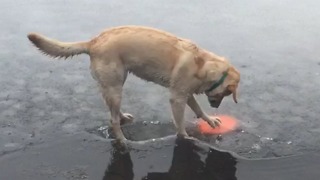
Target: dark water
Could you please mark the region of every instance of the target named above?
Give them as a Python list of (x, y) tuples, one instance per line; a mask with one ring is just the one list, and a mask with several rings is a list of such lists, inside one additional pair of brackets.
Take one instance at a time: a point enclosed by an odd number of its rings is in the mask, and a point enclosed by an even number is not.
[[(236, 179), (237, 163), (238, 160), (230, 154), (226, 152), (222, 152), (209, 148), (200, 145), (191, 140), (177, 139), (172, 138), (165, 141), (169, 144), (167, 147), (161, 149), (160, 151), (168, 151), (173, 149), (172, 158), (157, 158), (157, 160), (150, 162), (147, 155), (140, 160), (146, 162), (138, 165), (134, 163), (131, 158), (132, 152), (127, 152), (121, 153), (125, 150), (115, 147), (112, 151), (112, 159), (105, 172), (104, 180), (113, 179), (136, 179), (151, 180), (184, 179), (188, 180), (203, 179), (221, 179), (232, 180)], [(134, 172), (139, 171), (142, 165), (147, 165), (152, 164), (154, 165), (141, 169), (148, 169), (141, 178), (135, 176)], [(168, 169), (164, 171), (160, 171), (156, 169)], [(165, 166), (163, 167), (157, 167), (159, 166)], [(144, 174), (139, 172), (138, 174)]]
[[(320, 156), (315, 154), (275, 159), (253, 160), (248, 160), (243, 158), (237, 157), (231, 153), (217, 150), (205, 144), (195, 140), (177, 139), (174, 137), (169, 137), (161, 142), (152, 142), (146, 143), (151, 147), (159, 143), (168, 145), (157, 149), (153, 149), (153, 153), (143, 155), (142, 157), (143, 152), (133, 150), (131, 151), (116, 143), (113, 143), (113, 149), (109, 152), (112, 154), (112, 158), (108, 165), (103, 178), (105, 180), (131, 180), (135, 179), (150, 180), (253, 180), (257, 179), (266, 180), (286, 180), (301, 179), (316, 180), (320, 175), (319, 169)], [(172, 150), (172, 158), (164, 158), (158, 157), (164, 152), (168, 152)], [(163, 169), (162, 171), (158, 169)]]
[[(120, 143), (114, 140), (102, 138), (91, 133), (77, 133), (79, 134), (64, 135), (53, 137), (45, 143), (36, 145), (31, 144), (23, 149), (15, 152), (0, 155), (0, 180), (14, 180), (18, 179), (31, 180), (41, 180), (45, 179), (60, 180), (98, 179), (109, 180), (258, 180), (318, 180), (320, 176), (320, 153), (315, 153), (277, 158), (266, 158), (260, 159), (250, 158), (245, 158), (235, 153), (222, 150), (203, 141), (194, 138), (186, 139), (178, 138), (174, 135), (168, 135), (142, 141), (129, 141), (125, 143)], [(143, 132), (150, 133), (149, 131), (143, 131), (139, 130), (134, 133), (134, 130), (129, 128), (135, 126), (128, 126), (126, 132), (129, 138), (134, 139), (138, 139), (142, 137)], [(153, 131), (156, 135), (160, 131), (165, 134), (172, 130), (168, 127), (160, 125), (157, 131), (154, 127)], [(152, 131), (152, 127), (144, 126)]]

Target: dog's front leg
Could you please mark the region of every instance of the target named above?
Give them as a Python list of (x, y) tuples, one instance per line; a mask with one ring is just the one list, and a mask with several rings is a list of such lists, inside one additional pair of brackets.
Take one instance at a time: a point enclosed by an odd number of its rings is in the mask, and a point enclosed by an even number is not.
[(172, 110), (173, 116), (177, 130), (178, 136), (180, 136), (187, 137), (188, 135), (186, 131), (184, 119), (184, 113), (188, 98), (188, 96), (184, 94), (173, 92), (171, 94), (170, 102)]
[(198, 119), (199, 118), (200, 118), (204, 120), (212, 127), (216, 127), (220, 125), (221, 123), (220, 119), (216, 117), (213, 118), (208, 116), (201, 108), (200, 106), (193, 95), (191, 95), (188, 99), (187, 103), (188, 105), (196, 115)]
[(195, 114), (196, 114), (197, 118), (208, 119), (209, 117), (201, 108), (197, 102), (194, 96), (195, 95), (191, 95), (188, 99), (187, 103), (188, 105)]

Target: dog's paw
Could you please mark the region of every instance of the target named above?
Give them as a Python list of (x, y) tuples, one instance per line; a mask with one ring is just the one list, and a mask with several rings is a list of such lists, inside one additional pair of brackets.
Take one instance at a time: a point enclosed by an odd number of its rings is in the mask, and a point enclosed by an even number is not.
[(216, 117), (211, 117), (207, 120), (205, 121), (213, 128), (219, 127), (221, 125), (221, 121), (220, 118)]
[(188, 136), (183, 138), (190, 141), (194, 141), (198, 140), (194, 137)]
[(127, 113), (122, 113), (121, 116), (121, 125), (128, 124), (128, 123), (132, 123), (134, 119), (134, 118), (131, 114)]
[(186, 133), (188, 132), (182, 131), (184, 132), (178, 132), (177, 135), (178, 138), (186, 138), (190, 136)]

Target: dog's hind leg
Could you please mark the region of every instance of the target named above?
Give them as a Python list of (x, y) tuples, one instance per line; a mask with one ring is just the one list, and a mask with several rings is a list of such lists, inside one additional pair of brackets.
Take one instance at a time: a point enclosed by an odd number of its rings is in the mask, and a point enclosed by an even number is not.
[(96, 79), (100, 86), (101, 92), (106, 105), (109, 107), (111, 118), (111, 125), (116, 139), (120, 140), (124, 140), (126, 139), (120, 127), (122, 121), (129, 121), (132, 119), (132, 115), (122, 113), (120, 110), (122, 95), (122, 88), (127, 76), (127, 72), (122, 64), (120, 60), (113, 60), (108, 62), (102, 61), (96, 61), (92, 63), (91, 68), (94, 79)]
[(133, 122), (134, 118), (131, 114), (127, 113), (124, 113), (120, 112), (121, 124), (121, 125), (131, 123)]
[(106, 104), (109, 108), (110, 113), (111, 117), (111, 124), (113, 132), (116, 138), (117, 139), (121, 140), (125, 140), (126, 139), (120, 127), (121, 123), (121, 114), (120, 110), (122, 94), (122, 87), (119, 86), (115, 87), (101, 88), (102, 95)]

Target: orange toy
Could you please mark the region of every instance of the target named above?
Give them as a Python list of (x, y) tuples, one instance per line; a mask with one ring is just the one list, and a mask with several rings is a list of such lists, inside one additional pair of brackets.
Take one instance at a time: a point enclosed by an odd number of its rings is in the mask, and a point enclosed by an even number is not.
[(212, 128), (207, 122), (201, 119), (199, 119), (198, 123), (198, 127), (201, 133), (206, 134), (222, 134), (235, 130), (237, 127), (237, 121), (234, 117), (226, 115), (219, 115), (215, 117), (219, 117), (221, 121), (221, 123), (219, 127)]

